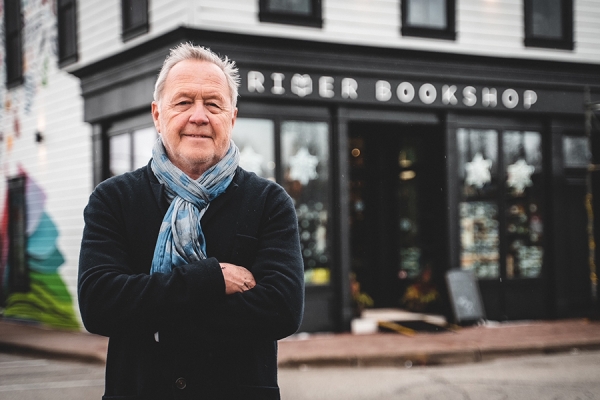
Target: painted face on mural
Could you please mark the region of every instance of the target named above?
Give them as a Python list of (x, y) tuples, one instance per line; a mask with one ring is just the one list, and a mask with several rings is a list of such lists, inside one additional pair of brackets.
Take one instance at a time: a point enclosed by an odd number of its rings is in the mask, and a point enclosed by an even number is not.
[(232, 107), (232, 101), (225, 74), (219, 67), (212, 63), (198, 60), (186, 60), (178, 63), (171, 69), (166, 79), (163, 93), (159, 101), (152, 103), (152, 113), (156, 129), (161, 136), (168, 156), (172, 163), (193, 179), (197, 179), (204, 172), (223, 158), (229, 147), (231, 132), (237, 116), (237, 108)]

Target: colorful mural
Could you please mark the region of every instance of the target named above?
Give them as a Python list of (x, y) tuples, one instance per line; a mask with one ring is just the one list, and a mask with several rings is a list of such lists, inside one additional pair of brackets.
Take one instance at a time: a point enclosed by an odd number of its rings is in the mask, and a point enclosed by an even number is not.
[[(7, 184), (2, 222), (0, 226), (0, 314), (5, 318), (24, 320), (63, 329), (81, 329), (76, 316), (73, 299), (58, 270), (66, 262), (58, 246), (59, 230), (46, 209), (46, 196), (40, 184), (26, 174), (24, 168), (19, 167), (16, 176), (24, 177), (23, 208), (24, 216), (23, 238), (11, 231), (11, 211), (13, 220), (19, 209), (10, 204), (10, 185)], [(40, 121), (45, 121), (43, 89), (48, 86), (51, 66), (57, 64), (57, 43), (56, 2), (52, 0), (22, 0), (23, 30), (23, 84), (9, 90), (0, 86), (0, 175), (9, 183), (15, 176), (11, 164), (24, 162), (15, 152), (14, 148), (20, 140), (31, 140), (31, 134), (40, 129)], [(0, 46), (0, 82), (5, 82), (4, 46)], [(4, 3), (0, 1), (0, 40), (4, 40)], [(22, 241), (22, 246), (16, 245), (14, 241)], [(15, 253), (22, 253), (19, 258), (15, 258)]]
[(12, 207), (8, 207), (10, 191), (7, 191), (7, 199), (2, 222), (2, 235), (0, 239), (0, 243), (2, 250), (0, 283), (2, 283), (2, 292), (7, 294), (4, 312), (4, 317), (38, 322), (50, 326), (67, 329), (79, 329), (79, 323), (74, 313), (73, 300), (58, 270), (65, 260), (57, 245), (59, 233), (55, 224), (45, 210), (46, 197), (41, 187), (22, 171), (20, 175), (25, 177), (26, 245), (27, 288), (11, 288), (9, 277), (11, 273), (10, 256), (6, 250), (15, 248), (10, 246), (10, 211)]

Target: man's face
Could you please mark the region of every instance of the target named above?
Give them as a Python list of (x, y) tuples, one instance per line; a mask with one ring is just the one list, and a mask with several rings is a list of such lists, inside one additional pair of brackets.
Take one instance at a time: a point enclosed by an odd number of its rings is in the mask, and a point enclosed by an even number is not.
[(168, 156), (172, 163), (193, 179), (197, 179), (202, 173), (220, 161), (226, 153), (229, 147), (231, 132), (236, 119), (237, 109), (232, 107), (232, 100), (224, 72), (213, 63), (196, 60), (186, 60), (178, 63), (168, 73), (161, 98), (152, 104), (152, 113), (155, 126), (162, 138)]

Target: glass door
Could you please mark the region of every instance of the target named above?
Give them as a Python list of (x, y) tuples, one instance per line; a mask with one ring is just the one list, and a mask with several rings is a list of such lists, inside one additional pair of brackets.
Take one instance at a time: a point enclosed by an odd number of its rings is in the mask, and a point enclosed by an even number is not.
[(514, 319), (532, 317), (543, 312), (543, 294), (536, 283), (543, 276), (545, 227), (544, 208), (544, 176), (542, 134), (538, 130), (458, 128), (456, 132), (458, 156), (458, 176), (459, 190), (458, 215), (460, 234), (460, 245), (459, 256), (460, 268), (473, 271), (479, 280), (488, 313), (488, 318), (501, 319)]
[(445, 198), (445, 164), (443, 139), (437, 127), (396, 124), (357, 123), (350, 125), (349, 149), (350, 157), (350, 190), (351, 262), (353, 275), (355, 307), (400, 308), (416, 312), (441, 313), (444, 271), (447, 267), (447, 258), (444, 246), (446, 229)]

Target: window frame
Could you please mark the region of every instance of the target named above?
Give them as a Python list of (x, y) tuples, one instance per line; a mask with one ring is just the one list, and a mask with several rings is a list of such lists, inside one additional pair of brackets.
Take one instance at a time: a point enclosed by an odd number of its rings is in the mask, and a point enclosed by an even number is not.
[(408, 0), (400, 0), (401, 14), (401, 35), (409, 37), (420, 37), (437, 39), (450, 40), (454, 41), (456, 38), (456, 0), (446, 0), (446, 27), (443, 29), (420, 27), (411, 26), (407, 23), (408, 9)]
[(24, 175), (20, 175), (7, 179), (7, 184), (8, 200), (7, 205), (9, 214), (8, 221), (8, 232), (9, 240), (8, 259), (9, 263), (8, 282), (9, 292), (29, 292), (30, 288), (29, 265), (27, 261), (27, 210), (26, 189), (27, 177)]
[(268, 0), (259, 0), (259, 22), (267, 22), (292, 25), (305, 26), (309, 27), (322, 28), (323, 23), (322, 16), (322, 0), (310, 0), (313, 10), (312, 15), (308, 16), (297, 15), (292, 13), (278, 12), (267, 11)]
[(533, 36), (533, 7), (532, 0), (524, 0), (524, 45), (527, 47), (533, 47), (566, 50), (574, 50), (574, 41), (573, 0), (561, 0), (561, 7), (562, 38), (556, 39), (537, 37)]
[[(23, 53), (23, 30), (24, 24), (21, 0), (4, 0), (4, 19), (5, 41), (5, 56), (6, 78), (6, 88), (12, 88), (21, 85), (24, 81), (23, 64), (24, 66)], [(14, 49), (10, 46), (14, 39)]]
[(96, 185), (112, 176), (111, 172), (110, 157), (110, 145), (111, 137), (121, 135), (128, 135), (131, 142), (135, 131), (153, 127), (154, 126), (151, 114), (143, 112), (125, 118), (102, 122), (94, 125), (94, 137), (93, 141), (94, 155), (94, 185)]
[[(149, 0), (121, 0), (122, 30), (122, 40), (125, 42), (149, 32)], [(143, 14), (144, 18), (140, 24), (136, 25), (130, 25), (129, 18), (130, 14), (129, 11), (133, 2), (138, 2), (144, 10)]]
[[(78, 32), (77, 15), (78, 9), (76, 0), (57, 0), (57, 30), (58, 38), (57, 42), (58, 46), (58, 56), (59, 66), (62, 67), (74, 63), (78, 61)], [(72, 52), (67, 52), (67, 49), (72, 49)]]

